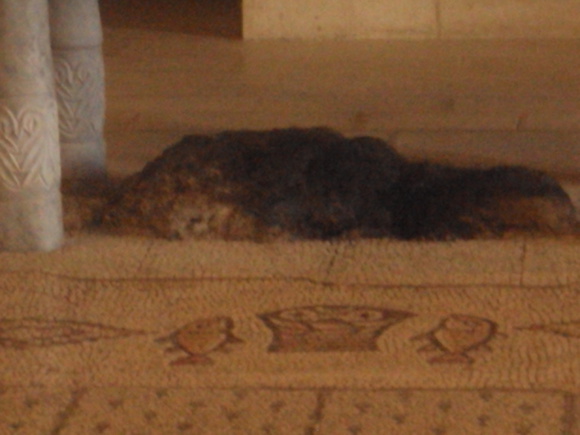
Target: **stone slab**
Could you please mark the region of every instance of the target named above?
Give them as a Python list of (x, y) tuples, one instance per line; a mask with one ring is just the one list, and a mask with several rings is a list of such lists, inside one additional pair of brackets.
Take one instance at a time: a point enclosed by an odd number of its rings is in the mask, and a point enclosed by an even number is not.
[(132, 277), (138, 275), (139, 267), (152, 243), (151, 239), (134, 237), (122, 239), (118, 237), (102, 235), (81, 234), (74, 237), (68, 237), (63, 248), (49, 253), (0, 253), (0, 272), (8, 275), (12, 272), (42, 272), (55, 276), (67, 276), (81, 278), (109, 278)]
[(274, 39), (278, 38), (295, 39), (432, 38), (572, 38), (580, 36), (580, 26), (578, 4), (573, 0), (560, 1), (543, 0), (524, 7), (520, 1), (479, 0), (475, 2), (467, 0), (445, 0), (439, 3), (428, 0), (399, 1), (386, 3), (373, 0), (350, 0), (332, 1), (326, 0), (285, 2), (278, 0), (257, 1), (251, 0), (243, 3), (243, 34), (245, 39)]
[(580, 36), (580, 7), (575, 0), (543, 0), (531, 2), (523, 2), (516, 0), (442, 0), (440, 3), (441, 37), (486, 38), (574, 38)]
[(563, 178), (580, 176), (580, 133), (572, 131), (495, 131), (487, 130), (469, 131), (443, 130), (441, 131), (401, 131), (391, 135), (390, 141), (401, 153), (415, 159), (429, 158), (434, 160), (468, 166), (515, 165), (520, 165), (542, 170)]
[[(194, 129), (212, 130), (324, 125), (343, 131), (359, 131), (369, 133), (380, 130), (456, 129), (487, 130), (557, 130), (563, 132), (578, 128), (580, 82), (576, 73), (578, 69), (578, 42), (574, 40), (529, 40), (413, 41), (391, 40), (337, 41), (248, 41), (243, 43), (222, 39), (211, 40), (176, 33), (138, 31), (134, 29), (107, 29), (104, 47), (107, 72), (107, 139), (110, 155), (115, 156), (121, 149), (134, 148), (136, 154), (148, 149), (147, 134), (156, 131), (168, 131), (178, 136)], [(132, 137), (123, 136), (128, 131), (133, 133)]]
[(368, 241), (354, 244), (347, 247), (342, 255), (336, 257), (329, 272), (329, 281), (343, 284), (428, 286), (476, 284), (483, 285), (511, 285), (520, 283), (522, 270), (521, 260), (523, 249), (523, 241), (487, 242), (479, 241), (475, 244), (468, 242), (444, 243), (410, 243), (387, 241)]
[(156, 239), (141, 267), (141, 277), (146, 278), (172, 278), (257, 279), (269, 279), (283, 277), (301, 279), (326, 279), (332, 261), (344, 251), (346, 245), (339, 243), (322, 242), (278, 243), (229, 242), (214, 241), (210, 242), (198, 241), (170, 242)]
[(248, 0), (243, 3), (243, 34), (245, 39), (296, 39), (353, 39), (376, 38), (421, 38), (436, 36), (435, 5), (432, 0), (416, 0), (386, 3), (374, 0), (321, 0), (315, 1), (298, 0), (290, 3), (273, 0), (260, 1)]
[(549, 240), (538, 240), (526, 242), (525, 252), (523, 256), (523, 269), (522, 282), (526, 285), (565, 285), (576, 282), (580, 282), (580, 246), (572, 241), (569, 243), (555, 243)]

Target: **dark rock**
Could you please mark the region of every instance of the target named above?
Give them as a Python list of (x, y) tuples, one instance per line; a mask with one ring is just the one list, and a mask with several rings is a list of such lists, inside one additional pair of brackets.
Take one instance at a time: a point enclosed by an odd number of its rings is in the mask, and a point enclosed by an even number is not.
[(488, 169), (461, 169), (426, 163), (409, 163), (384, 141), (369, 137), (347, 138), (329, 129), (314, 128), (261, 131), (228, 131), (215, 136), (187, 136), (145, 167), (142, 171), (126, 180), (103, 209), (101, 220), (108, 227), (124, 232), (150, 232), (168, 238), (207, 238), (264, 240), (281, 238), (316, 239), (366, 237), (391, 237), (405, 239), (458, 239), (501, 236), (512, 233), (539, 234), (574, 234), (577, 225), (574, 208), (568, 196), (555, 180), (540, 172), (518, 167), (499, 167)]

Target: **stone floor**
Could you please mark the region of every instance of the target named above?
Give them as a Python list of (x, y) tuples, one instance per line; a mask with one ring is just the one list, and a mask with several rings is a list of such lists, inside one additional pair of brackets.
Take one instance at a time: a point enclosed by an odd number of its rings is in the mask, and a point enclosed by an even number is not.
[[(208, 434), (313, 434), (345, 435), (362, 434), (507, 434), (574, 434), (574, 407), (579, 405), (572, 395), (553, 392), (524, 392), (510, 393), (488, 390), (450, 392), (433, 390), (270, 390), (266, 389), (208, 390), (125, 388), (110, 387), (67, 391), (23, 390), (6, 389), (0, 396), (0, 428), (7, 434), (39, 434), (43, 433), (75, 435), (81, 434)], [(502, 418), (495, 418), (499, 410), (504, 413)], [(464, 422), (460, 429), (456, 424), (457, 419)]]
[(548, 171), (563, 182), (576, 204), (580, 204), (580, 78), (579, 41), (369, 41), (300, 42), (280, 41), (244, 42), (237, 39), (127, 27), (106, 27), (104, 48), (107, 71), (107, 112), (106, 133), (109, 171), (114, 178), (137, 171), (148, 161), (186, 134), (213, 132), (229, 129), (264, 129), (277, 127), (326, 125), (348, 134), (373, 135), (387, 139), (404, 154), (417, 159), (429, 159), (464, 165), (520, 164)]
[[(65, 248), (56, 254), (2, 254), (3, 318), (72, 319), (91, 323), (104, 320), (115, 325), (159, 324), (169, 332), (200, 310), (188, 292), (205, 281), (241, 296), (253, 281), (266, 288), (251, 303), (276, 304), (277, 290), (303, 283), (314, 292), (300, 295), (303, 304), (335, 298), (343, 303), (359, 300), (369, 303), (408, 292), (410, 303), (423, 307), (424, 316), (403, 325), (403, 338), (394, 345), (403, 355), (387, 363), (389, 368), (409, 357), (399, 370), (355, 371), (350, 383), (341, 371), (343, 382), (332, 386), (334, 359), (315, 359), (302, 381), (293, 385), (282, 371), (249, 385), (231, 380), (227, 385), (196, 387), (212, 377), (166, 368), (164, 355), (145, 338), (127, 343), (116, 340), (43, 349), (12, 349), (0, 333), (0, 349), (6, 369), (0, 371), (0, 435), (8, 434), (378, 434), (547, 434), (580, 435), (580, 377), (573, 370), (578, 353), (578, 318), (567, 312), (578, 304), (578, 243), (565, 241), (511, 242), (457, 245), (440, 244), (342, 245), (329, 251), (325, 245), (234, 247), (225, 267), (222, 245), (199, 245), (137, 239), (113, 241), (95, 234), (69, 239)], [(103, 1), (107, 79), (107, 122), (108, 164), (112, 176), (124, 176), (136, 170), (183, 134), (227, 129), (327, 125), (348, 134), (370, 134), (388, 138), (407, 155), (466, 164), (524, 164), (549, 171), (560, 178), (580, 205), (580, 41), (506, 41), (242, 42), (228, 13), (207, 15), (202, 28), (188, 24), (186, 10), (159, 11), (140, 20), (126, 21), (132, 2)], [(549, 294), (548, 310), (559, 324), (567, 322), (567, 335), (539, 334), (530, 342), (523, 331), (513, 339), (538, 352), (513, 351), (519, 364), (480, 376), (477, 368), (510, 350), (502, 329), (490, 351), (481, 348), (474, 365), (449, 366), (451, 376), (418, 358), (415, 347), (404, 347), (417, 325), (432, 324), (445, 315), (446, 293), (465, 292), (460, 308), (477, 314), (485, 288), (501, 291), (515, 287), (514, 299)], [(489, 293), (485, 302), (486, 317), (520, 315), (547, 322), (541, 298), (517, 305), (512, 314)], [(319, 268), (347, 286), (335, 288), (327, 281), (313, 281), (312, 271)], [(180, 312), (167, 318), (158, 313), (158, 299)], [(228, 373), (237, 368), (228, 366), (229, 356), (220, 356), (217, 367)], [(239, 314), (248, 324), (244, 332), (263, 334), (254, 323)], [(109, 363), (127, 350), (119, 371)], [(133, 298), (123, 289), (124, 282), (133, 287)], [(96, 291), (101, 280), (110, 283), (103, 291)], [(169, 382), (154, 381), (153, 374), (169, 378)], [(384, 288), (387, 293), (376, 300), (372, 295)], [(248, 255), (262, 259), (256, 263), (247, 262)], [(454, 388), (444, 387), (448, 375)], [(378, 385), (366, 385), (369, 375)], [(14, 378), (23, 368), (25, 377)], [(107, 380), (108, 370), (117, 378)]]
[(240, 39), (240, 4), (234, 0), (177, 2), (160, 10), (156, 1), (146, 0), (151, 4), (134, 12), (132, 3), (107, 0), (102, 2), (105, 37), (104, 49), (107, 72), (107, 118), (106, 131), (110, 172), (114, 175), (136, 171), (147, 161), (184, 134), (232, 129), (325, 125), (347, 134), (368, 134), (387, 138), (404, 153), (417, 158), (433, 158), (464, 164), (524, 164), (546, 170), (569, 179), (580, 178), (580, 64), (578, 40), (532, 40), (318, 41), (244, 41)]
[[(552, 240), (524, 240), (450, 243), (411, 243), (386, 241), (277, 243), (183, 242), (84, 234), (70, 240), (61, 250), (48, 254), (0, 254), (0, 356), (0, 434), (7, 434), (343, 434), (514, 434), (580, 435), (580, 302), (578, 241)], [(195, 352), (204, 334), (188, 338), (180, 333), (199, 321), (228, 315), (236, 341), (227, 352), (205, 348), (200, 356)], [(453, 332), (450, 322), (461, 319), (477, 327)], [(310, 330), (319, 337), (315, 342), (304, 341)], [(267, 323), (264, 312), (281, 323)], [(369, 337), (366, 327), (382, 329)], [(324, 343), (334, 343), (336, 350), (329, 350)]]
[(461, 161), (492, 163), (504, 161), (527, 163), (555, 172), (578, 173), (580, 121), (580, 82), (577, 52), (580, 48), (579, 41), (418, 41), (251, 42), (174, 33), (122, 28), (106, 30), (105, 43), (108, 91), (107, 134), (112, 170), (118, 170), (118, 161), (137, 169), (141, 163), (184, 134), (229, 129), (324, 125), (335, 128), (347, 134), (368, 134), (391, 138), (401, 151), (421, 157), (432, 154)]

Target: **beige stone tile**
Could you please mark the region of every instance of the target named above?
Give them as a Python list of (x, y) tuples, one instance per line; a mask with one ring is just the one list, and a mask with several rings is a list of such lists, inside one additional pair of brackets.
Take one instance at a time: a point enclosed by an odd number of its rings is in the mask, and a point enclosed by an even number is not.
[(417, 285), (422, 286), (437, 285), (500, 284), (518, 284), (521, 276), (521, 262), (523, 241), (481, 241), (446, 243), (425, 242), (421, 243), (382, 241), (370, 241), (353, 244), (344, 254), (337, 257), (328, 278), (334, 282), (357, 284), (404, 285)]
[[(402, 112), (395, 115), (401, 129), (421, 130), (426, 129), (491, 130), (576, 130), (580, 124), (578, 114), (580, 110), (580, 105), (577, 100), (562, 99), (557, 97), (546, 97), (532, 94), (526, 95), (516, 95), (502, 94), (502, 90), (494, 89), (493, 85), (483, 85), (480, 91), (474, 95), (467, 95), (456, 92), (446, 92), (418, 95), (402, 95)], [(411, 104), (417, 111), (415, 118), (411, 117)]]
[[(577, 112), (577, 103), (570, 99), (563, 108), (559, 95), (547, 97), (534, 95), (539, 88), (546, 93), (553, 84), (545, 84), (545, 75), (528, 73), (523, 85), (517, 84), (518, 69), (507, 72), (502, 67), (491, 79), (485, 70), (473, 72), (469, 65), (459, 65), (448, 55), (442, 55), (436, 62), (419, 59), (413, 62), (388, 54), (389, 45), (385, 43), (383, 49), (358, 47), (365, 55), (356, 55), (348, 45), (322, 46), (313, 50), (306, 46), (291, 46), (295, 54), (273, 60), (267, 58), (270, 49), (259, 55), (250, 47), (245, 50), (247, 63), (259, 66), (239, 72), (208, 71), (212, 79), (205, 82), (203, 74), (185, 74), (181, 68), (159, 73), (147, 71), (141, 84), (128, 76), (125, 80), (112, 78), (109, 93), (107, 113), (111, 128), (117, 129), (132, 125), (145, 129), (171, 129), (179, 131), (201, 125), (215, 129), (325, 124), (350, 129), (398, 128), (411, 129), (432, 128), (495, 129), (535, 128), (552, 122), (556, 128), (564, 128), (562, 113), (567, 113), (568, 118)], [(347, 50), (343, 58), (336, 54), (324, 56), (324, 49), (335, 53), (341, 49)], [(323, 56), (323, 60), (304, 62), (300, 57)], [(376, 61), (373, 57), (387, 56), (388, 61)], [(184, 83), (179, 88), (187, 91), (175, 91), (175, 83)], [(446, 73), (450, 68), (458, 71), (451, 77)], [(387, 82), (384, 77), (401, 77)], [(432, 71), (428, 78), (425, 71)]]
[(305, 0), (300, 0), (290, 3), (283, 3), (272, 0), (262, 2), (251, 0), (244, 3), (243, 24), (243, 32), (244, 38), (251, 39), (274, 38), (345, 38), (348, 34), (349, 15), (352, 11), (350, 0), (341, 0), (335, 1), (323, 0), (316, 2), (309, 2)]
[(145, 435), (170, 434), (205, 434), (209, 435), (222, 434), (283, 434), (305, 433), (311, 425), (310, 415), (316, 406), (316, 394), (309, 391), (289, 391), (241, 389), (221, 390), (159, 389), (134, 388), (124, 389), (118, 388), (90, 389), (83, 399), (80, 407), (60, 433), (67, 435), (102, 433), (132, 433)]
[[(177, 35), (115, 30), (108, 35), (110, 41), (105, 44), (108, 84), (107, 129), (169, 130), (180, 132), (193, 128), (214, 129), (325, 125), (347, 130), (460, 128), (465, 129), (533, 129), (544, 128), (567, 129), (577, 126), (578, 98), (574, 98), (580, 91), (580, 82), (577, 78), (577, 44), (549, 41), (421, 41), (252, 41), (241, 44), (231, 41), (210, 41)], [(414, 11), (427, 9), (411, 5), (402, 6)], [(382, 20), (386, 14), (377, 14), (371, 19)]]
[(574, 100), (552, 100), (551, 104), (547, 104), (543, 107), (538, 107), (524, 114), (524, 121), (522, 125), (526, 128), (530, 129), (545, 130), (576, 130), (580, 129), (580, 108), (578, 102), (578, 98)]
[[(467, 96), (486, 95), (515, 98), (529, 96), (570, 98), (570, 92), (576, 93), (580, 85), (575, 71), (580, 62), (575, 57), (579, 43), (575, 41), (541, 41), (455, 40), (433, 41), (366, 40), (362, 41), (256, 41), (244, 42), (241, 52), (247, 68), (228, 71), (235, 87), (237, 78), (271, 89), (319, 90), (324, 93), (339, 93), (356, 92), (362, 97), (390, 98), (397, 94), (419, 95), (424, 94), (445, 95), (449, 92)], [(387, 93), (377, 96), (374, 91), (380, 86)], [(203, 80), (203, 76), (192, 75), (190, 81)], [(183, 72), (183, 67), (174, 69), (174, 73)], [(216, 82), (215, 77), (207, 81), (211, 84)], [(346, 86), (340, 87), (335, 85), (342, 82)], [(554, 65), (562, 65), (555, 71)], [(226, 89), (231, 84), (224, 82)]]
[[(423, 243), (399, 242), (384, 240), (350, 242), (288, 242), (266, 243), (211, 241), (168, 241), (150, 238), (93, 236), (78, 239), (75, 244), (49, 254), (22, 253), (0, 253), (3, 263), (1, 272), (36, 272), (82, 278), (106, 279), (139, 277), (144, 278), (267, 278), (306, 279), (353, 284), (398, 284), (421, 285), (462, 284), (519, 284), (521, 271), (522, 241), (483, 241), (448, 243), (427, 242)], [(569, 258), (574, 258), (574, 248), (567, 250)]]
[[(138, 96), (131, 99), (137, 109), (140, 127), (144, 130), (146, 126), (164, 130), (186, 131), (194, 126), (215, 130), (232, 129), (255, 129), (279, 127), (324, 125), (342, 130), (409, 129), (515, 129), (518, 115), (526, 106), (526, 102), (502, 102), (493, 97), (468, 97), (440, 94), (413, 94), (409, 93), (391, 94), (389, 98), (380, 98), (389, 91), (377, 88), (372, 96), (353, 93), (343, 94), (337, 91), (332, 96), (315, 90), (312, 94), (304, 95), (303, 91), (294, 91), (270, 93), (267, 89), (257, 89), (254, 93), (234, 97), (222, 95), (214, 95), (206, 97), (186, 97), (175, 99), (163, 96), (146, 97)], [(115, 97), (109, 100), (109, 115), (113, 120), (112, 128), (122, 128), (121, 120), (128, 118), (131, 123), (131, 110), (127, 110), (125, 98)], [(347, 86), (345, 82), (336, 82), (336, 89)]]
[(369, 118), (378, 120), (373, 124), (369, 125), (369, 128), (379, 128), (381, 124), (387, 128), (414, 129), (465, 129), (470, 130), (493, 129), (512, 129), (517, 120), (517, 113), (525, 107), (525, 103), (512, 99), (506, 99), (493, 95), (459, 95), (452, 93), (440, 92), (442, 93), (410, 94), (397, 95), (393, 98), (387, 100), (381, 105), (377, 105), (371, 108)]
[(0, 387), (0, 433), (8, 435), (17, 434), (33, 435), (44, 433), (52, 433), (52, 429), (56, 427), (62, 418), (62, 414), (71, 400), (71, 392), (66, 390), (54, 390), (14, 387)]
[(377, 435), (390, 433), (397, 434), (470, 434), (489, 433), (498, 434), (525, 433), (552, 434), (567, 433), (567, 424), (564, 420), (568, 417), (563, 393), (536, 393), (517, 391), (457, 391), (401, 390), (397, 391), (342, 391), (332, 392), (326, 404), (324, 418), (320, 427), (321, 433), (329, 433), (340, 435), (360, 434)]
[(448, 131), (402, 131), (391, 136), (390, 141), (401, 153), (415, 159), (423, 159), (427, 158), (442, 162), (451, 163), (468, 166), (486, 166), (503, 164), (514, 165), (521, 165), (550, 172), (556, 175), (580, 174), (578, 159), (580, 152), (580, 134), (576, 132), (568, 132), (546, 131), (542, 132), (488, 131)]
[(153, 245), (149, 254), (143, 263), (140, 272), (142, 277), (189, 278), (275, 278), (325, 280), (329, 269), (332, 260), (345, 248), (341, 244), (325, 242), (301, 242), (259, 243), (245, 242), (199, 241), (172, 242), (157, 240)]
[(243, 23), (245, 39), (289, 38), (344, 39), (398, 37), (412, 38), (436, 36), (434, 2), (430, 0), (416, 0), (386, 4), (372, 0), (361, 0), (357, 1), (347, 0), (320, 0), (315, 2), (300, 0), (290, 3), (271, 0), (263, 1), (249, 0), (244, 3)]
[(552, 240), (533, 240), (526, 242), (524, 258), (524, 266), (522, 283), (525, 285), (564, 285), (580, 282), (580, 240), (575, 239)]
[(525, 4), (517, 0), (482, 0), (475, 2), (468, 0), (441, 0), (440, 7), (441, 33), (443, 37), (471, 37), (504, 38), (572, 38), (580, 36), (580, 5), (574, 0), (543, 0)]
[(400, 2), (393, 2), (387, 3), (375, 0), (356, 0), (351, 2), (354, 10), (353, 16), (349, 18), (349, 23), (356, 23), (354, 30), (352, 24), (348, 31), (353, 32), (351, 38), (426, 38), (432, 38), (436, 36), (437, 30), (435, 0), (415, 0)]
[(47, 253), (0, 253), (0, 273), (7, 272), (42, 272), (52, 275), (61, 275), (82, 278), (95, 278), (102, 279), (134, 277), (150, 246), (152, 240), (144, 238), (107, 236), (102, 234), (92, 234), (69, 238), (66, 243), (61, 249)]

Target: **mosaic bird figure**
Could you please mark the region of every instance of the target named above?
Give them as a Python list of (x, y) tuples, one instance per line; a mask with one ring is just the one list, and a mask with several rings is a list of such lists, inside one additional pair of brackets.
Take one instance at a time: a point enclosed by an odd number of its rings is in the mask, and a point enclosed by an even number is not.
[(228, 344), (241, 343), (244, 341), (234, 335), (232, 330), (234, 326), (232, 319), (228, 317), (217, 316), (215, 317), (197, 319), (187, 324), (178, 330), (168, 336), (160, 338), (156, 341), (161, 342), (168, 341), (172, 343), (171, 347), (167, 349), (168, 352), (183, 351), (188, 355), (171, 362), (171, 365), (197, 364), (206, 365), (215, 362), (207, 355), (215, 351), (224, 350)]
[(434, 351), (438, 350), (443, 352), (443, 354), (433, 357), (428, 360), (429, 363), (465, 363), (469, 364), (474, 362), (473, 358), (468, 355), (468, 352), (485, 346), (497, 333), (497, 324), (488, 319), (468, 315), (458, 314), (454, 314), (444, 318), (437, 327), (430, 331), (413, 338), (413, 340), (426, 339), (430, 342), (417, 351)]

